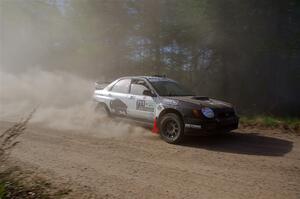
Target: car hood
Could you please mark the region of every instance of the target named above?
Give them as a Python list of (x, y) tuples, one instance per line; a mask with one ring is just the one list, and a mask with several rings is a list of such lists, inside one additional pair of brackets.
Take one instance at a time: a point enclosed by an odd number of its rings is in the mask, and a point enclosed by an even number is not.
[(183, 102), (191, 103), (197, 105), (204, 106), (202, 107), (219, 108), (232, 108), (232, 105), (229, 103), (222, 101), (201, 96), (175, 96), (173, 97), (166, 97), (169, 99), (177, 100)]

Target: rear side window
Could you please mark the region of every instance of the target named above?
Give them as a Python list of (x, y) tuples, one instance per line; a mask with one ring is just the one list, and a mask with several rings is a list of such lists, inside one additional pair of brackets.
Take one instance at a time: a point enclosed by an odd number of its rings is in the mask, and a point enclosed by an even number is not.
[(111, 91), (113, 92), (124, 93), (128, 93), (129, 91), (129, 89), (131, 81), (130, 79), (123, 79), (119, 81), (112, 87)]
[(149, 90), (149, 88), (145, 81), (143, 80), (133, 80), (131, 84), (131, 86), (130, 93), (134, 95), (143, 95), (143, 93), (145, 90)]

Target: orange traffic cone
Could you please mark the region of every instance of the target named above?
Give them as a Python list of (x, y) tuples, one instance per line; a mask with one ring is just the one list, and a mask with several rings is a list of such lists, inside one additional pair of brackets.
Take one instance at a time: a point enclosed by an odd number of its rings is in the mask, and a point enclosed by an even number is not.
[(159, 133), (159, 129), (157, 125), (157, 117), (156, 119), (155, 117), (154, 122), (152, 130), (152, 133), (157, 134)]

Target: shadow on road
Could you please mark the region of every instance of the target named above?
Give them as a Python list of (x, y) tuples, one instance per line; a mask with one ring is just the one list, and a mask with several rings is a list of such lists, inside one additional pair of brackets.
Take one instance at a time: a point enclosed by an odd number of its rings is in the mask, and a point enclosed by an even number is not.
[(187, 136), (181, 145), (183, 146), (206, 149), (209, 150), (225, 152), (232, 153), (253, 155), (272, 156), (282, 156), (287, 153), (291, 151), (293, 147), (293, 142), (285, 140), (279, 138), (271, 137), (264, 136), (257, 133), (244, 133), (235, 132), (227, 134), (208, 136)]

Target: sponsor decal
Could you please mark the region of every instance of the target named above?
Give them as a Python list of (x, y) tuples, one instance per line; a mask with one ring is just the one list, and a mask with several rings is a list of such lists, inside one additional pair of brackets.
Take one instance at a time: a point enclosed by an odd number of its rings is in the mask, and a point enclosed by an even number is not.
[(178, 100), (167, 99), (163, 99), (163, 103), (165, 104), (172, 105), (178, 105), (179, 101), (178, 103)]
[(112, 112), (113, 112), (120, 115), (127, 115), (127, 106), (124, 102), (119, 99), (115, 99), (115, 100), (110, 101), (110, 105)]

